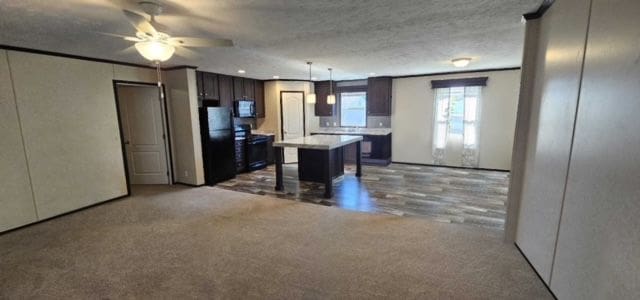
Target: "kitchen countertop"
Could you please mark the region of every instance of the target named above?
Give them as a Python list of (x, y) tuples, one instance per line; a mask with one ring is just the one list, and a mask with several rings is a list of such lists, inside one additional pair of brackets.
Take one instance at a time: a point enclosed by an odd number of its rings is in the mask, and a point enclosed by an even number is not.
[(251, 130), (251, 134), (257, 135), (274, 136), (275, 136), (275, 133), (271, 132), (256, 130)]
[(337, 148), (349, 144), (363, 140), (363, 137), (358, 135), (314, 135), (285, 140), (274, 142), (273, 147), (290, 147), (304, 149), (311, 149), (328, 150)]
[(392, 133), (391, 128), (368, 128), (332, 127), (321, 127), (321, 128), (311, 131), (312, 134), (331, 134), (364, 135), (387, 135)]

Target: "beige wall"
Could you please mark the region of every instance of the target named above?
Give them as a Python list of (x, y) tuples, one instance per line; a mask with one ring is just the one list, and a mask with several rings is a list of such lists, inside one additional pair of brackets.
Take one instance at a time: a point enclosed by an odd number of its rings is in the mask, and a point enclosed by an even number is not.
[(494, 169), (510, 169), (516, 113), (520, 82), (520, 71), (516, 70), (506, 71), (450, 75), (446, 76), (429, 76), (393, 79), (392, 129), (393, 133), (392, 152), (392, 161), (399, 162), (426, 164), (433, 164), (432, 149), (434, 94), (430, 84), (432, 80), (488, 76), (489, 80), (482, 92), (481, 123), (479, 142), (479, 167)]
[(122, 65), (118, 65), (114, 64), (113, 66), (114, 78), (118, 80), (130, 81), (141, 82), (157, 82), (157, 75), (156, 70), (147, 68), (141, 68), (130, 66)]
[(7, 52), (0, 49), (0, 175), (1, 180), (0, 187), (0, 232), (36, 221), (37, 217), (32, 192), (22, 138), (19, 119), (10, 75)]
[(163, 74), (165, 80), (171, 127), (170, 131), (172, 144), (174, 174), (176, 182), (198, 185), (204, 184), (204, 171), (202, 157), (202, 151), (200, 135), (200, 129), (198, 113), (198, 105), (195, 72), (193, 69), (177, 69), (179, 70), (165, 71)]
[(257, 119), (257, 124), (258, 130), (275, 133), (277, 140), (281, 139), (280, 99), (280, 91), (300, 91), (304, 92), (305, 98), (305, 128), (307, 135), (312, 131), (318, 129), (319, 125), (319, 118), (315, 116), (315, 108), (314, 104), (306, 104), (306, 95), (313, 91), (314, 87), (313, 83), (305, 81), (265, 81), (265, 118)]

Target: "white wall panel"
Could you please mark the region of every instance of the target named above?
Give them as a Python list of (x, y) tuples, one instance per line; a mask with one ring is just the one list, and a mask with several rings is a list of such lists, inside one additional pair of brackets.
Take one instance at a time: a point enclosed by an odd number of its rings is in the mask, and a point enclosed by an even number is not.
[(204, 184), (204, 171), (202, 159), (202, 149), (201, 145), (196, 85), (195, 80), (195, 71), (192, 69), (178, 69), (163, 72), (170, 114), (170, 129), (172, 145), (174, 172), (175, 180), (178, 182), (196, 185)]
[(592, 10), (581, 93), (574, 138), (574, 143), (553, 271), (551, 279), (551, 287), (559, 299), (640, 299), (640, 52), (640, 2), (621, 0), (594, 0)]
[(6, 51), (0, 49), (0, 232), (29, 223), (36, 221), (37, 219), (22, 140), (18, 115), (16, 108)]
[(563, 198), (577, 105), (589, 10), (589, 2), (582, 0), (563, 0), (555, 3), (540, 22), (537, 59), (535, 67), (534, 84), (530, 107), (530, 133), (528, 137), (518, 226), (516, 236), (516, 242), (545, 281), (549, 282), (559, 221)]
[(112, 81), (113, 77), (113, 65), (58, 57), (9, 51), (9, 57), (14, 83), (17, 102), (21, 117), (22, 129), (39, 219), (46, 218), (123, 195), (127, 193)]

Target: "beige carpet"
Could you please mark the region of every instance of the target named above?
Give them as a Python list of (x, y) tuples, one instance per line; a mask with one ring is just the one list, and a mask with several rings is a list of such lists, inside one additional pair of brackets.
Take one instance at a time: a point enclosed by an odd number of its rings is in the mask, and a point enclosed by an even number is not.
[(12, 232), (0, 236), (0, 298), (235, 298), (308, 299), (325, 298), (514, 299), (547, 299), (552, 297), (515, 248), (501, 242), (501, 232), (466, 225), (448, 224), (417, 218), (349, 212), (341, 209), (210, 188), (162, 187), (135, 187), (133, 197), (112, 202)]

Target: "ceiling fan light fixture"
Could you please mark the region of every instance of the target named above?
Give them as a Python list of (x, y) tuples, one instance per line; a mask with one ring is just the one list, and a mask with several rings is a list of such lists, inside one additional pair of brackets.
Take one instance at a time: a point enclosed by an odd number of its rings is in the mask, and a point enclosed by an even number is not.
[(465, 67), (470, 63), (472, 59), (470, 58), (456, 58), (458, 59), (454, 59), (451, 61), (455, 67)]
[(145, 59), (152, 61), (158, 61), (162, 62), (166, 61), (172, 57), (176, 49), (173, 46), (161, 41), (150, 40), (148, 41), (138, 42), (134, 44), (136, 49)]

